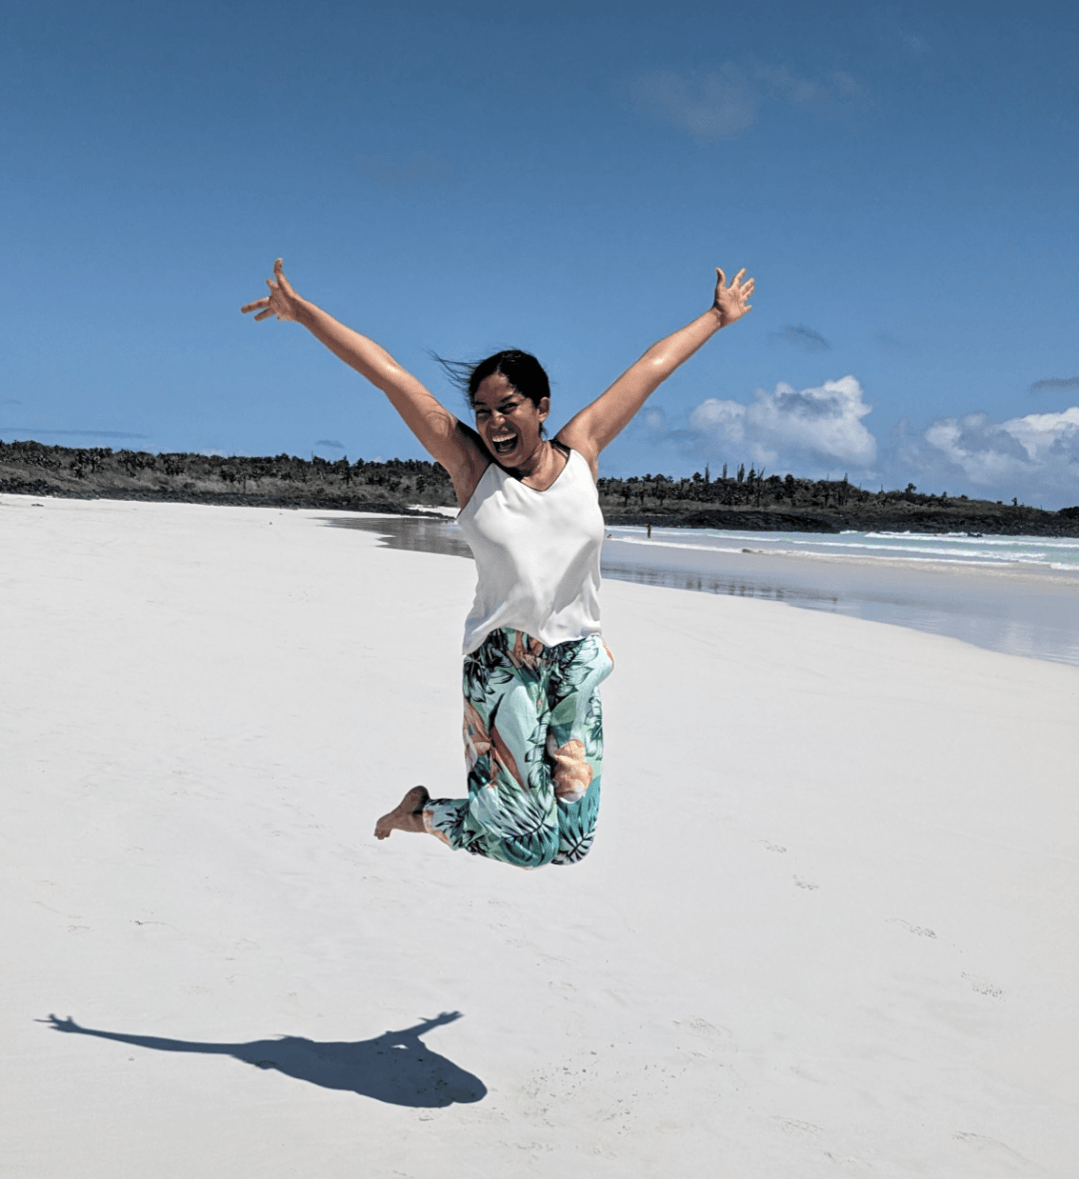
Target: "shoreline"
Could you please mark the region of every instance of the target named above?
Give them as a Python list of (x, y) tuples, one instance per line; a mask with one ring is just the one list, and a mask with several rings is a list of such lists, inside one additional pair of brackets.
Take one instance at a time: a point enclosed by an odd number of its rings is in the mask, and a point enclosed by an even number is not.
[[(1079, 667), (1079, 576), (1018, 566), (1005, 568), (971, 564), (831, 554), (671, 545), (658, 541), (639, 541), (607, 536), (600, 565), (603, 578), (720, 595), (750, 597), (816, 611), (825, 611), (950, 637), (987, 649)], [(376, 533), (386, 547), (472, 558), (458, 530), (441, 523), (390, 517), (339, 515), (332, 520), (333, 527)]]
[[(607, 537), (617, 543), (670, 551), (760, 557), (780, 562), (786, 559), (810, 563), (895, 570), (899, 574), (922, 571), (933, 574), (996, 578), (1064, 588), (1079, 593), (1079, 568), (1074, 572), (1049, 568), (1031, 568), (1031, 563), (992, 564), (983, 562), (911, 557), (907, 558), (880, 557), (856, 554), (814, 553), (788, 549), (772, 551), (744, 546), (730, 549), (684, 544), (667, 544), (662, 541)], [(185, 500), (174, 498), (163, 499), (123, 493), (80, 496), (0, 491), (0, 508), (9, 497), (15, 507), (26, 500), (54, 500), (64, 502), (181, 505), (215, 508), (251, 508), (265, 511), (335, 513), (334, 517), (325, 517), (336, 526), (371, 531), (367, 521), (398, 519), (418, 524), (426, 521), (435, 526), (454, 523), (459, 509), (414, 504), (402, 506), (374, 504), (368, 509), (316, 507), (304, 504), (229, 500), (225, 497)], [(452, 543), (428, 551), (472, 557), (462, 539), (460, 546)], [(1021, 540), (1025, 534), (1004, 534)]]
[[(602, 571), (604, 579), (779, 603), (810, 611), (831, 613), (958, 639), (975, 647), (1070, 666), (1079, 666), (1079, 575), (1055, 570), (1033, 570), (1018, 564), (1006, 567), (959, 562), (837, 554), (670, 545), (662, 542), (608, 538), (604, 545)], [(446, 512), (438, 516), (403, 515), (400, 511), (371, 512), (244, 505), (254, 511), (310, 515), (334, 528), (375, 533), (385, 548), (471, 558), (470, 550)], [(147, 503), (126, 499), (77, 500), (53, 496), (54, 503)], [(11, 506), (27, 505), (27, 497), (13, 496)], [(232, 505), (196, 504), (206, 508), (227, 508)]]
[[(385, 462), (306, 460), (286, 455), (267, 457), (158, 454), (91, 448), (46, 447), (39, 443), (0, 442), (0, 493), (68, 498), (129, 498), (154, 502), (208, 502), (238, 506), (297, 507), (362, 511), (387, 509), (402, 514), (439, 513), (453, 501), (452, 489), (443, 468), (427, 460), (392, 460)], [(692, 479), (674, 483), (658, 476), (651, 484), (600, 476), (600, 503), (608, 527), (649, 526), (836, 535), (845, 530), (907, 530), (932, 537), (962, 531), (975, 535), (1079, 538), (1079, 505), (1048, 511), (1033, 506), (895, 490), (870, 493), (841, 481), (795, 480), (796, 489), (788, 494), (778, 482), (750, 486), (736, 481), (721, 481), (693, 489)], [(432, 501), (429, 506), (409, 505), (420, 497)], [(658, 501), (653, 507), (644, 504), (648, 495)], [(633, 508), (627, 502), (636, 495), (641, 501)]]
[[(726, 549), (709, 546), (667, 544), (660, 540), (642, 540), (607, 537), (618, 544), (648, 546), (650, 550), (762, 557), (779, 561), (787, 558), (805, 562), (893, 569), (899, 573), (923, 571), (930, 573), (984, 576), (1073, 588), (1079, 594), (1079, 567), (1073, 572), (1046, 567), (1032, 568), (1030, 562), (1015, 562), (1007, 565), (983, 563), (974, 561), (951, 561), (928, 558), (901, 558), (801, 552), (793, 549), (776, 551), (744, 547)], [(417, 517), (389, 511), (354, 512), (348, 511), (335, 518), (334, 525), (372, 531), (365, 521), (394, 519), (413, 520)], [(449, 540), (443, 547), (433, 548), (429, 551), (455, 555), (471, 555)], [(458, 509), (448, 509), (436, 513), (448, 524), (453, 524)], [(349, 523), (355, 517), (356, 524)]]
[(885, 568), (901, 572), (924, 572), (936, 575), (965, 575), (995, 577), (1021, 582), (1067, 587), (1079, 594), (1079, 569), (1074, 572), (1044, 568), (1031, 568), (1031, 563), (1015, 562), (1007, 565), (955, 560), (951, 561), (915, 557), (907, 558), (879, 557), (860, 555), (809, 553), (787, 550), (772, 552), (760, 549), (742, 548), (740, 553), (779, 560), (785, 559), (872, 568)]

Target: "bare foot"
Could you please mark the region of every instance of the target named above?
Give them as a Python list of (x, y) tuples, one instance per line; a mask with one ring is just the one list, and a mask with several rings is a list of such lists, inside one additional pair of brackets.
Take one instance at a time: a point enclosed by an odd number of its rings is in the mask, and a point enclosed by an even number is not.
[(430, 796), (426, 788), (421, 785), (409, 790), (396, 808), (380, 818), (376, 824), (375, 835), (379, 840), (388, 838), (392, 831), (396, 829), (414, 832), (425, 832), (421, 813)]

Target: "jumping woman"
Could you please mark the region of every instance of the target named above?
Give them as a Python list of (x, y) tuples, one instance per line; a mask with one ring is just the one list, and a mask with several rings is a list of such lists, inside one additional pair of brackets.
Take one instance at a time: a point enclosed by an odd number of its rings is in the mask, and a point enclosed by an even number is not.
[(434, 800), (422, 785), (409, 790), (397, 807), (378, 820), (374, 835), (383, 840), (395, 830), (432, 833), (449, 846), (526, 868), (579, 862), (591, 847), (598, 810), (603, 746), (599, 686), (614, 666), (601, 637), (598, 591), (604, 526), (596, 485), (599, 454), (628, 424), (654, 390), (713, 335), (748, 312), (755, 281), (740, 270), (729, 285), (719, 268), (712, 306), (694, 321), (657, 343), (549, 441), (543, 434), (550, 407), (548, 376), (534, 356), (515, 350), (499, 352), (473, 367), (464, 382), (475, 419), (475, 429), (461, 421), (375, 342), (348, 328), (294, 291), (278, 258), (267, 296), (241, 308), (259, 320), (272, 316), (301, 323), (326, 347), (384, 392), (419, 441), (450, 476), (460, 508), (458, 522), (475, 556), (479, 584), (464, 636), (464, 727), (468, 798)]

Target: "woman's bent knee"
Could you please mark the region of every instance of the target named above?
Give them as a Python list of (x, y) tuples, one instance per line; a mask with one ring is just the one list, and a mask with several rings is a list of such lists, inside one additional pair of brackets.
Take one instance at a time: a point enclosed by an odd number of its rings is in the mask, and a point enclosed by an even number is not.
[(559, 852), (559, 834), (556, 828), (542, 830), (533, 834), (526, 840), (520, 839), (508, 840), (504, 842), (501, 850), (503, 859), (509, 864), (519, 867), (533, 869), (549, 865), (556, 860)]

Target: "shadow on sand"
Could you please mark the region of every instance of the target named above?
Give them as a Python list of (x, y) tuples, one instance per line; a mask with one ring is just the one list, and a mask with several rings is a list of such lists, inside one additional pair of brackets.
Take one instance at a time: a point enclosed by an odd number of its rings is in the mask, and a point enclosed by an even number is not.
[(349, 1091), (391, 1104), (415, 1107), (445, 1107), (454, 1103), (479, 1102), (488, 1092), (481, 1080), (425, 1046), (420, 1037), (435, 1028), (460, 1018), (460, 1012), (446, 1013), (401, 1031), (388, 1031), (376, 1038), (353, 1042), (322, 1042), (291, 1036), (241, 1043), (210, 1043), (111, 1032), (82, 1027), (69, 1018), (63, 1020), (52, 1014), (46, 1021), (56, 1031), (86, 1035), (159, 1051), (226, 1055), (262, 1069), (272, 1069), (302, 1081), (330, 1089)]

